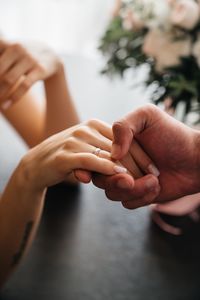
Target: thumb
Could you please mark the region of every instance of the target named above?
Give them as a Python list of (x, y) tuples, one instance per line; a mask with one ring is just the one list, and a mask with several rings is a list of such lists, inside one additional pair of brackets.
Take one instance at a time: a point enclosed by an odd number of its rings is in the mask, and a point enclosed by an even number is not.
[(151, 104), (147, 104), (124, 117), (124, 118), (114, 123), (112, 128), (113, 132), (113, 137), (112, 154), (112, 158), (118, 160), (122, 159), (128, 152), (131, 145), (134, 137), (136, 135), (141, 133), (146, 129), (151, 126), (151, 124), (154, 119), (155, 114), (158, 110), (161, 111), (155, 105)]
[(122, 120), (114, 123), (112, 128), (113, 132), (113, 143), (111, 153), (113, 159), (119, 160), (123, 158), (127, 153), (128, 152), (133, 139), (133, 137), (134, 135), (130, 125), (125, 119)]
[(84, 183), (90, 183), (90, 182), (92, 179), (92, 173), (88, 171), (79, 169), (75, 170), (74, 171), (74, 175), (79, 182)]

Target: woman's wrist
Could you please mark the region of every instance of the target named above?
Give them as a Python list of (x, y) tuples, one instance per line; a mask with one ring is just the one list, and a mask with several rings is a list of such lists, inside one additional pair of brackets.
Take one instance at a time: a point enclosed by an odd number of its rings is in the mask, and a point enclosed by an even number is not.
[(44, 82), (45, 86), (46, 84), (50, 84), (53, 82), (51, 81), (60, 80), (58, 79), (62, 76), (63, 78), (64, 74), (64, 65), (62, 61), (62, 59), (61, 61), (58, 57), (56, 64), (55, 72), (45, 79), (44, 78)]
[[(46, 188), (44, 185), (42, 188), (41, 182), (39, 179), (38, 175), (40, 173), (35, 171), (40, 167), (35, 165), (33, 161), (34, 159), (29, 158), (29, 153), (22, 158), (22, 159), (19, 164), (14, 173), (14, 176), (16, 176), (16, 183), (18, 187), (23, 189), (24, 191), (29, 192), (33, 195), (34, 194), (42, 194), (45, 192)], [(39, 180), (40, 181), (40, 185), (39, 182)]]

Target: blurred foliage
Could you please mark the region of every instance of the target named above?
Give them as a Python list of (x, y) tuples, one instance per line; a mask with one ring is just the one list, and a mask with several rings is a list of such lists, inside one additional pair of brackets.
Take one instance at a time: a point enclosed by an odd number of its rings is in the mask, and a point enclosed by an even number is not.
[[(139, 31), (128, 30), (124, 29), (122, 17), (118, 16), (111, 21), (100, 43), (99, 49), (105, 57), (106, 61), (105, 67), (102, 71), (103, 74), (107, 74), (112, 76), (118, 74), (123, 77), (125, 71), (131, 68), (135, 68), (144, 64), (148, 64), (149, 68), (149, 72), (147, 80), (144, 82), (146, 86), (154, 85), (154, 91), (152, 94), (152, 101), (156, 104), (162, 102), (169, 97), (172, 99), (171, 107), (176, 108), (179, 102), (185, 102), (185, 115), (192, 110), (200, 112), (200, 70), (196, 60), (193, 56), (185, 57), (181, 58), (181, 65), (176, 66), (165, 69), (162, 73), (156, 72), (154, 60), (146, 56), (142, 51), (142, 48), (147, 28)], [(195, 39), (199, 30), (196, 26), (192, 33)]]

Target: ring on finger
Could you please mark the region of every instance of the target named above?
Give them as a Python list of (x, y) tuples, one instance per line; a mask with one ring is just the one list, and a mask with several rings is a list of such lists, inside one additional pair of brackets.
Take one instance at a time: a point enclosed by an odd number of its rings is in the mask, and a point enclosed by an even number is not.
[(100, 155), (101, 149), (99, 148), (95, 148), (95, 151), (94, 149), (93, 154), (97, 156), (98, 158)]

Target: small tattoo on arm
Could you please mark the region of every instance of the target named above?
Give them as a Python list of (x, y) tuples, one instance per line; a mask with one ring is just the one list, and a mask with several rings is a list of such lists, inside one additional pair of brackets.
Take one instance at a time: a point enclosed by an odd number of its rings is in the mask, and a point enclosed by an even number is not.
[(20, 245), (19, 251), (15, 253), (13, 257), (11, 266), (14, 267), (16, 265), (17, 265), (21, 258), (23, 254), (27, 244), (27, 242), (29, 238), (34, 222), (33, 221), (29, 221), (31, 222), (28, 222), (25, 228), (24, 234)]

